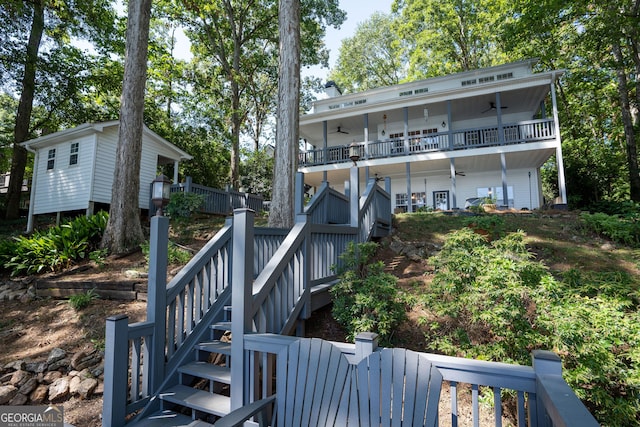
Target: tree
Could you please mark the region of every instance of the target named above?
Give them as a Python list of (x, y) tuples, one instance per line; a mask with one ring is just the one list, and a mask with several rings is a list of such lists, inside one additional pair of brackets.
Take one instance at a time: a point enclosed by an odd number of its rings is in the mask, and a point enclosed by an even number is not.
[(397, 36), (402, 40), (402, 47), (409, 60), (408, 79), (413, 80), (443, 75), (500, 64), (509, 61), (499, 43), (499, 37), (506, 16), (507, 2), (502, 0), (395, 0), (392, 9), (400, 15), (396, 27)]
[(269, 226), (273, 227), (290, 228), (294, 223), (294, 181), (297, 168), (297, 160), (299, 128), (300, 82), (300, 0), (280, 0), (278, 17), (280, 42), (279, 63), (278, 100), (278, 108), (276, 130), (276, 141), (272, 204), (269, 216)]
[(151, 13), (151, 0), (129, 1), (126, 41), (125, 69), (121, 101), (119, 135), (109, 218), (103, 237), (102, 246), (115, 254), (128, 253), (144, 241), (139, 215), (139, 175), (141, 158), (144, 104), (150, 17)]
[[(3, 42), (0, 46), (0, 70), (4, 91), (19, 98), (12, 140), (11, 176), (4, 216), (8, 219), (17, 218), (23, 180), (28, 158), (26, 151), (19, 144), (35, 136), (56, 130), (62, 124), (69, 123), (70, 118), (81, 115), (83, 108), (69, 108), (69, 106), (79, 100), (88, 89), (88, 72), (94, 62), (82, 56), (79, 49), (69, 45), (71, 36), (87, 40), (95, 40), (102, 50), (112, 45), (117, 36), (114, 25), (115, 15), (110, 3), (105, 0), (90, 1), (78, 0), (61, 3), (50, 0), (23, 1), (17, 0), (7, 0), (0, 9), (0, 38)], [(34, 108), (38, 113), (38, 120), (33, 121)], [(46, 45), (47, 49), (41, 51), (41, 45)]]
[(376, 12), (369, 19), (357, 25), (355, 34), (351, 37), (342, 40), (336, 65), (329, 75), (329, 79), (335, 81), (345, 94), (398, 84), (405, 78), (407, 61), (401, 54), (399, 41), (393, 30), (393, 16)]

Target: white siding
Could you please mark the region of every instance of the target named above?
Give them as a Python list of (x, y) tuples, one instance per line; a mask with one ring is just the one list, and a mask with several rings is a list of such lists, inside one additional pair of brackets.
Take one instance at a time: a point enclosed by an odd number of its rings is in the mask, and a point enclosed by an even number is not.
[[(34, 201), (33, 213), (37, 214), (53, 212), (86, 209), (88, 204), (90, 189), (90, 180), (92, 161), (94, 154), (94, 147), (91, 136), (76, 139), (42, 148), (38, 164), (33, 166), (37, 169), (37, 180), (34, 190), (36, 194)], [(75, 165), (69, 165), (70, 153), (70, 147), (73, 142), (79, 142), (78, 163)], [(52, 170), (47, 171), (48, 150), (54, 148), (56, 149), (55, 165)]]
[(93, 180), (92, 196), (91, 200), (100, 203), (110, 203), (112, 192), (112, 186), (116, 160), (116, 153), (118, 134), (117, 126), (108, 129), (104, 132), (97, 135), (97, 150)]
[(150, 201), (150, 184), (155, 178), (157, 173), (158, 155), (157, 153), (160, 148), (159, 144), (156, 144), (146, 139), (143, 141), (141, 161), (140, 174), (139, 202), (141, 208), (148, 209)]

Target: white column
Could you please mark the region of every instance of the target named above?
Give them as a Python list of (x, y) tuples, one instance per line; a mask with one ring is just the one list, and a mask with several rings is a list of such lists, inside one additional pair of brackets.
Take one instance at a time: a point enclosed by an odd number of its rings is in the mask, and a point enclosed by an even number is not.
[(566, 185), (564, 172), (562, 148), (561, 145), (561, 138), (559, 124), (557, 104), (556, 98), (555, 83), (556, 78), (553, 72), (552, 79), (550, 86), (551, 88), (552, 106), (553, 110), (554, 130), (557, 144), (556, 151), (556, 159), (558, 178), (558, 185), (560, 196), (562, 203), (566, 204), (567, 202)]

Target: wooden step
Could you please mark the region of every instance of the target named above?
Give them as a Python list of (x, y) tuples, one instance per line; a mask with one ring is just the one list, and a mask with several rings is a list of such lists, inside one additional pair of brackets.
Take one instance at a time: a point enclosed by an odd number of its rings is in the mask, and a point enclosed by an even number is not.
[(196, 361), (184, 365), (178, 368), (178, 372), (196, 377), (218, 382), (225, 384), (231, 384), (231, 377), (230, 368), (216, 365), (206, 362), (200, 361)]
[(184, 406), (196, 410), (219, 416), (224, 416), (230, 412), (230, 398), (227, 396), (219, 395), (196, 389), (183, 385), (176, 385), (160, 393), (159, 396), (161, 400)]
[(231, 355), (231, 343), (217, 340), (212, 341), (204, 342), (194, 345), (195, 349), (211, 353), (215, 353), (227, 355)]
[(211, 325), (212, 330), (223, 331), (231, 331), (231, 323), (230, 321), (226, 321), (224, 322), (217, 322)]
[(165, 410), (152, 415), (136, 423), (132, 424), (132, 427), (211, 427), (212, 424), (199, 420), (192, 420), (192, 418), (188, 416), (171, 411)]

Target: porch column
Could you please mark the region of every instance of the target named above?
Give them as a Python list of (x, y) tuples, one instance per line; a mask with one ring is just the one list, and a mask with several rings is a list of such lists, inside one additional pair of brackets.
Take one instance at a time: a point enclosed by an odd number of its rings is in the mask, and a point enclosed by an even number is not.
[(503, 129), (502, 116), (501, 109), (502, 111), (501, 102), (501, 93), (496, 91), (496, 100), (497, 122), (497, 130), (498, 134), (497, 136), (499, 145), (504, 145), (505, 141)]
[(454, 145), (454, 139), (452, 131), (451, 122), (452, 124), (452, 109), (451, 100), (447, 100), (447, 119), (448, 123), (447, 124), (448, 128), (449, 140), (449, 149), (453, 151)]
[(173, 184), (178, 184), (179, 182), (179, 160), (175, 161), (174, 160), (173, 180)]
[(505, 153), (501, 153), (500, 157), (501, 163), (501, 175), (503, 194), (503, 206), (504, 206), (508, 207), (509, 203), (508, 202), (508, 195), (507, 176), (507, 172), (506, 157)]
[(456, 178), (455, 159), (451, 157), (450, 161), (450, 165), (451, 187), (451, 197), (452, 209), (456, 209), (457, 207), (456, 190)]
[(410, 162), (405, 163), (406, 167), (406, 171), (407, 193), (407, 198), (408, 202), (407, 211), (409, 213), (413, 212), (412, 200), (411, 195), (412, 195), (411, 184), (411, 177)]
[(556, 137), (556, 141), (557, 145), (556, 150), (556, 159), (558, 178), (558, 186), (561, 200), (563, 204), (567, 204), (566, 184), (565, 180), (561, 140), (557, 107), (555, 86), (556, 76), (555, 78), (555, 71), (552, 75), (552, 80), (550, 85), (551, 89), (552, 105), (553, 110), (554, 130)]
[(404, 151), (406, 155), (409, 154), (409, 139), (408, 132), (409, 128), (408, 121), (408, 107), (403, 107), (404, 125)]
[(350, 227), (359, 227), (359, 175), (358, 166), (354, 164), (350, 169), (349, 193), (350, 211)]
[[(327, 164), (327, 159), (328, 155), (327, 150), (328, 141), (327, 122), (325, 119), (322, 124), (323, 124), (323, 164)], [(323, 182), (327, 181), (327, 170), (323, 171)]]
[(368, 113), (365, 113), (364, 116), (364, 158), (367, 159), (369, 158), (369, 129), (368, 131), (369, 124), (369, 120)]

